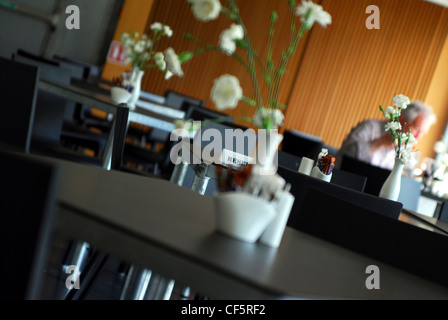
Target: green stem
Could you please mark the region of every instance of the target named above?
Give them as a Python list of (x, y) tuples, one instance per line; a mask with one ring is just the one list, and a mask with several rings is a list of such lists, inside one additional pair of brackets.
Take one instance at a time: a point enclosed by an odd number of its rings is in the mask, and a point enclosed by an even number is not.
[[(190, 34), (186, 34), (186, 38), (195, 42), (203, 46), (203, 47), (193, 51), (193, 55), (201, 54), (206, 52), (209, 51), (218, 51), (222, 53), (227, 54), (226, 52), (219, 47), (218, 46), (214, 46), (204, 42)], [(239, 56), (236, 54), (234, 54), (230, 56), (238, 61), (241, 65), (242, 64), (245, 69), (250, 72), (248, 64)]]
[(266, 81), (268, 89), (268, 107), (271, 103), (269, 102), (272, 101), (273, 97), (273, 91), (272, 89), (274, 67), (272, 48), (273, 43), (274, 29), (275, 23), (277, 19), (277, 14), (272, 12), (271, 17), (271, 21), (269, 29), (268, 44), (268, 48), (266, 58), (267, 62)]
[(275, 74), (274, 87), (271, 101), (274, 103), (278, 102), (280, 83), (281, 83), (281, 79), (289, 63), (291, 57), (297, 48), (298, 44), (300, 40), (308, 29), (310, 29), (310, 26), (302, 23), (301, 27), (296, 35), (295, 14), (296, 0), (289, 0), (289, 4), (291, 17), (291, 38), (290, 45), (286, 52), (282, 52), (282, 57), (278, 68)]
[(258, 82), (255, 66), (255, 56), (253, 48), (251, 43), (247, 34), (247, 30), (240, 16), (238, 8), (233, 0), (228, 0), (228, 3), (232, 11), (235, 16), (235, 20), (238, 24), (242, 26), (244, 33), (244, 42), (246, 43), (247, 49), (248, 59), (249, 71), (254, 88), (255, 94), (256, 99), (258, 108), (263, 108), (263, 102), (260, 89)]

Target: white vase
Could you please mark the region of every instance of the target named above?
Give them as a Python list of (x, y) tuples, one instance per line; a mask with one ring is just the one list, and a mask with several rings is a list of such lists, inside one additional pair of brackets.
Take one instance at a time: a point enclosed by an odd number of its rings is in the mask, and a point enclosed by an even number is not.
[(279, 159), (275, 157), (279, 146), (283, 139), (283, 135), (279, 134), (277, 129), (266, 130), (262, 129), (258, 131), (258, 137), (256, 155), (256, 161), (257, 165), (261, 167), (266, 174), (275, 174), (277, 167), (277, 163), (274, 163), (274, 159)]
[(379, 196), (382, 198), (391, 199), (389, 200), (397, 201), (400, 193), (401, 183), (401, 177), (403, 169), (405, 165), (399, 158), (395, 158), (395, 162), (392, 171), (384, 183), (380, 191)]
[(276, 248), (280, 245), (283, 235), (295, 198), (292, 194), (286, 191), (282, 191), (278, 196), (280, 200), (274, 205), (276, 210), (276, 215), (272, 222), (268, 226), (261, 236), (259, 240), (260, 243)]
[(265, 200), (245, 193), (231, 192), (219, 193), (214, 196), (215, 216), (216, 229), (221, 232), (229, 236), (242, 241), (252, 243), (256, 241), (267, 227), (273, 220), (276, 214), (275, 208), (272, 204)]
[(134, 67), (131, 71), (130, 77), (130, 81), (134, 87), (132, 93), (131, 97), (128, 102), (128, 106), (130, 110), (134, 110), (136, 106), (136, 102), (138, 101), (141, 91), (141, 84), (144, 73), (144, 71)]

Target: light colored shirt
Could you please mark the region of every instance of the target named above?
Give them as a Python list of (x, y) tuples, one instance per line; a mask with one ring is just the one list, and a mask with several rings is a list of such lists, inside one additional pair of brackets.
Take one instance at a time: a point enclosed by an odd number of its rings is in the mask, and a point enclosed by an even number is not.
[(365, 162), (387, 169), (392, 170), (393, 166), (394, 166), (395, 152), (394, 148), (381, 148), (374, 152), (371, 152), (371, 142), (381, 137), (385, 134), (385, 127), (386, 121), (372, 119), (363, 121), (353, 128), (342, 145), (337, 154), (338, 163), (342, 162), (342, 156), (347, 155)]

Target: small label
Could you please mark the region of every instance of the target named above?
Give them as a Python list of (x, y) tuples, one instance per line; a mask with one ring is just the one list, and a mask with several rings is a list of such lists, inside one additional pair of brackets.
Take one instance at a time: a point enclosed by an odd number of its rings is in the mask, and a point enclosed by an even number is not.
[(222, 158), (222, 163), (227, 165), (231, 165), (234, 167), (243, 167), (247, 166), (252, 163), (253, 163), (253, 158), (248, 156), (244, 155), (225, 149), (223, 149), (222, 155), (221, 160)]

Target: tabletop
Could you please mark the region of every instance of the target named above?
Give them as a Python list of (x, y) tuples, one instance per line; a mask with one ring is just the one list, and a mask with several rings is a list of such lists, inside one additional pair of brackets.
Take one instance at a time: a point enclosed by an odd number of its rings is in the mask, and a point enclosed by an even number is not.
[[(125, 260), (137, 264), (192, 287), (214, 299), (448, 299), (448, 288), (433, 283), (370, 258), (296, 230), (286, 228), (281, 245), (276, 249), (257, 243), (246, 243), (226, 236), (215, 231), (213, 198), (204, 196), (166, 181), (133, 175), (116, 171), (110, 171), (66, 161), (34, 156), (39, 159), (52, 162), (61, 168), (61, 180), (58, 198), (59, 206), (57, 229), (77, 239), (87, 241), (96, 247)], [(381, 290), (370, 290), (366, 288), (367, 268), (374, 265), (381, 269)]]

